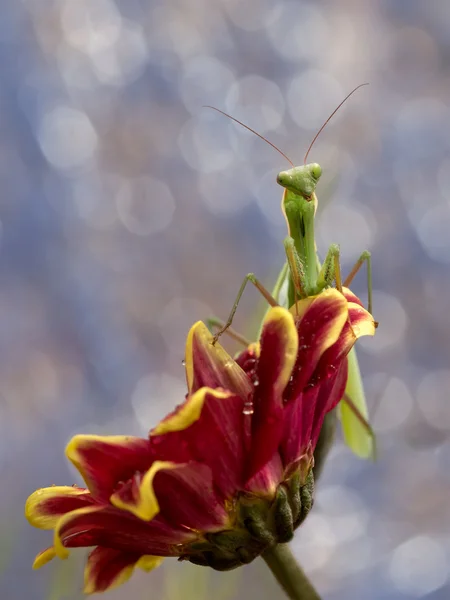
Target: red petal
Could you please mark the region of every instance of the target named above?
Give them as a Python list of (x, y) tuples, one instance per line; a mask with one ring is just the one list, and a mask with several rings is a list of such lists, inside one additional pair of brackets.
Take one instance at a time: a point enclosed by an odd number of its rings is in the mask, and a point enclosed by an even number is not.
[[(241, 489), (244, 482), (243, 478), (245, 454), (244, 403), (242, 397), (220, 390), (202, 388), (188, 398), (184, 404), (152, 431), (151, 440), (155, 454), (159, 460), (167, 460), (177, 462), (194, 460), (210, 467), (212, 472), (215, 485), (224, 498), (231, 497), (237, 489)], [(192, 413), (196, 416), (196, 421), (191, 417)]]
[(80, 472), (92, 494), (96, 499), (107, 502), (116, 487), (118, 482), (125, 481), (133, 476), (136, 471), (147, 471), (153, 462), (149, 440), (130, 436), (110, 436), (76, 435), (69, 443), (66, 449), (66, 455)]
[(159, 515), (150, 522), (145, 522), (135, 517), (128, 512), (109, 506), (79, 509), (62, 517), (55, 528), (54, 547), (57, 555), (61, 558), (66, 558), (68, 554), (67, 548), (97, 546), (97, 545), (142, 555), (147, 554), (159, 556), (178, 556), (177, 545), (196, 539), (196, 535), (185, 529), (178, 529), (165, 521)]
[(362, 302), (349, 288), (343, 286), (342, 291), (342, 292), (345, 297), (349, 303), (355, 303), (364, 308), (364, 306)]
[(94, 501), (89, 491), (83, 488), (67, 486), (53, 486), (51, 487), (38, 489), (27, 499), (25, 507), (25, 515), (30, 524), (41, 529), (53, 529), (61, 516), (67, 513), (77, 509), (92, 505)]
[(284, 470), (280, 455), (277, 451), (268, 462), (246, 483), (245, 490), (253, 493), (259, 496), (265, 496), (269, 498), (274, 498), (278, 486), (283, 479)]
[(175, 523), (201, 532), (219, 530), (231, 527), (227, 512), (216, 494), (211, 469), (203, 464), (192, 462), (176, 469), (159, 471), (154, 482), (154, 490), (160, 504), (162, 517), (169, 523)]
[(132, 553), (126, 553), (109, 548), (97, 547), (89, 554), (85, 571), (85, 582), (84, 593), (89, 594), (102, 592), (113, 589), (126, 582), (131, 576), (135, 567), (139, 567), (143, 568), (147, 571), (157, 567), (162, 561), (162, 557), (146, 556), (142, 556)]
[(354, 345), (358, 338), (364, 335), (375, 335), (375, 326), (373, 318), (368, 312), (357, 304), (353, 303), (348, 303), (349, 315), (349, 320), (345, 323), (338, 340), (323, 353), (312, 377), (312, 382), (324, 380), (336, 372)]
[(186, 362), (186, 373), (189, 393), (192, 394), (203, 387), (215, 388), (220, 387), (240, 395), (245, 398), (252, 393), (252, 386), (247, 376), (241, 368), (218, 342), (212, 346), (213, 337), (205, 325), (199, 320), (191, 329), (187, 337), (185, 358)]
[[(303, 316), (297, 325), (299, 340), (299, 350), (296, 363), (293, 372), (293, 379), (285, 393), (285, 400), (291, 401), (301, 394), (315, 371), (321, 357), (331, 346), (337, 342), (348, 319), (348, 305), (343, 295), (335, 289), (327, 289), (317, 296), (311, 301), (311, 298), (306, 299), (309, 303)], [(290, 310), (295, 313), (295, 306)], [(301, 300), (298, 305), (305, 301)]]
[(158, 472), (182, 467), (180, 465), (166, 461), (155, 461), (147, 472), (143, 473), (137, 472), (131, 479), (124, 483), (120, 484), (117, 490), (110, 498), (110, 502), (117, 508), (129, 511), (138, 518), (147, 521), (152, 520), (160, 511), (160, 507), (153, 488), (153, 482), (154, 478)]
[(259, 471), (273, 456), (277, 449), (282, 435), (284, 420), (284, 406), (283, 397), (284, 391), (290, 379), (296, 359), (298, 348), (298, 338), (293, 316), (285, 309), (281, 307), (275, 307), (268, 312), (264, 322), (260, 340), (261, 350), (256, 372), (254, 403), (254, 412), (252, 422), (252, 454), (247, 474), (249, 478)]
[(288, 405), (288, 410), (286, 414), (285, 428), (280, 450), (285, 468), (287, 468), (298, 460), (306, 453), (313, 453), (318, 439), (325, 415), (330, 410), (339, 402), (343, 395), (347, 379), (347, 360), (341, 363), (340, 368), (329, 378), (319, 383), (313, 384), (307, 388), (304, 392)]

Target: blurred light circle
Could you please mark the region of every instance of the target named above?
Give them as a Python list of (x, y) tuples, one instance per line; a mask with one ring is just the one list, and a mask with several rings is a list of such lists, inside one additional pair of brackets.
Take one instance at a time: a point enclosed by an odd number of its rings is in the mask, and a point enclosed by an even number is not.
[(204, 320), (214, 313), (210, 306), (198, 299), (185, 297), (176, 296), (171, 299), (160, 314), (158, 322), (161, 334), (168, 348), (179, 357), (180, 365), (184, 376), (184, 368), (182, 364), (184, 357), (186, 337), (193, 323), (198, 320)]
[(248, 185), (246, 185), (234, 168), (229, 168), (218, 177), (215, 173), (211, 174), (202, 174), (199, 179), (199, 190), (204, 204), (212, 214), (219, 216), (230, 216), (240, 212), (255, 199)]
[(423, 208), (425, 212), (420, 220), (414, 223), (420, 241), (425, 251), (432, 259), (445, 264), (450, 263), (450, 203), (443, 203), (436, 206), (431, 207), (427, 210)]
[(49, 163), (59, 169), (68, 169), (81, 166), (91, 159), (97, 147), (98, 139), (97, 134), (90, 120), (84, 112), (67, 106), (60, 106), (46, 112), (38, 127), (38, 137), (41, 149)]
[(386, 433), (398, 429), (408, 418), (412, 410), (414, 402), (406, 383), (398, 377), (391, 377), (383, 393), (379, 402), (375, 401), (376, 407), (372, 419), (376, 433)]
[(372, 246), (376, 231), (376, 223), (372, 213), (369, 209), (361, 205), (346, 203), (341, 203), (336, 197), (331, 204), (326, 205), (318, 218), (317, 235), (319, 243), (319, 247), (326, 248), (331, 243), (338, 243), (345, 242), (340, 246), (341, 258), (342, 262), (355, 262), (361, 253), (362, 249), (367, 248)]
[[(290, 114), (293, 120), (300, 126), (309, 130), (318, 130), (323, 124), (331, 112), (343, 99), (344, 94), (341, 86), (335, 78), (325, 72), (313, 69), (310, 69), (293, 78), (288, 87), (287, 94), (287, 102)], [(338, 120), (339, 116), (339, 111), (333, 118), (332, 124)]]
[(94, 53), (91, 56), (92, 63), (96, 74), (99, 81), (111, 85), (122, 86), (130, 83), (137, 79), (143, 72), (147, 61), (147, 48), (144, 34), (141, 27), (131, 23), (123, 26), (121, 35), (115, 44), (112, 46)]
[(72, 47), (65, 44), (61, 44), (58, 49), (56, 54), (56, 58), (58, 65), (58, 70), (68, 88), (76, 88), (90, 90), (98, 87), (98, 79), (92, 68), (92, 62), (87, 55)]
[(249, 0), (244, 4), (239, 0), (228, 0), (221, 5), (226, 11), (233, 24), (241, 29), (250, 32), (257, 31), (276, 18), (277, 11), (271, 10), (273, 7), (273, 2), (270, 0)]
[(150, 177), (142, 177), (123, 181), (118, 191), (116, 199), (117, 211), (120, 219), (126, 228), (132, 233), (139, 235), (149, 235), (165, 229), (171, 223), (175, 208), (175, 201), (169, 188), (163, 181)]
[(424, 376), (419, 384), (417, 391), (417, 402), (426, 420), (435, 428), (446, 431), (450, 431), (450, 415), (449, 404), (450, 382), (450, 370), (442, 370), (434, 371), (429, 373)]
[(419, 598), (429, 594), (445, 585), (448, 579), (448, 567), (444, 547), (435, 540), (428, 536), (416, 536), (403, 543), (393, 552), (388, 571), (390, 578), (397, 589), (406, 595)]
[(202, 113), (199, 117), (194, 117), (188, 120), (181, 130), (178, 139), (178, 145), (185, 160), (191, 168), (202, 173), (208, 173), (220, 171), (225, 169), (231, 165), (234, 159), (234, 154), (230, 146), (230, 142), (227, 133), (228, 124), (227, 119), (218, 115)]
[(117, 212), (114, 200), (117, 191), (120, 187), (122, 180), (117, 176), (113, 174), (93, 174), (89, 177), (78, 179), (73, 183), (72, 192), (74, 200), (79, 216), (87, 222), (89, 226), (101, 230), (105, 230), (110, 229), (117, 220)]
[[(267, 21), (267, 32), (274, 49), (282, 58), (297, 61), (307, 59), (316, 60), (318, 56), (322, 54), (323, 48), (328, 45), (330, 32), (328, 24), (322, 9), (311, 3), (285, 2), (273, 9), (271, 16)], [(316, 90), (307, 88), (305, 92), (316, 96)]]
[(340, 580), (345, 579), (350, 575), (363, 571), (372, 566), (373, 552), (373, 545), (370, 539), (367, 539), (367, 529), (364, 537), (360, 537), (353, 541), (346, 542), (345, 544), (339, 545), (332, 558), (327, 566), (327, 574), (334, 579)]
[(117, 41), (121, 34), (122, 17), (114, 2), (110, 0), (97, 0), (93, 2), (82, 0), (75, 2), (68, 0), (64, 4), (61, 14), (61, 21), (62, 29), (69, 44), (88, 54), (109, 47)]
[(235, 78), (231, 69), (222, 62), (211, 56), (197, 56), (186, 63), (183, 70), (183, 75), (179, 84), (181, 96), (187, 110), (193, 114), (197, 114), (203, 110), (201, 106), (208, 105), (215, 106), (220, 109), (224, 109), (224, 98), (228, 89), (233, 82)]
[(346, 486), (340, 485), (331, 485), (327, 487), (322, 487), (320, 495), (317, 500), (317, 505), (327, 519), (336, 538), (337, 544), (345, 543), (365, 535), (369, 519), (369, 515), (367, 510), (358, 494)]
[(434, 77), (436, 69), (439, 65), (440, 57), (439, 45), (431, 33), (420, 27), (413, 27), (408, 25), (392, 28), (386, 31), (387, 35), (384, 36), (384, 42), (385, 46), (384, 51), (387, 55), (384, 57), (385, 64), (390, 64), (392, 73), (402, 73), (402, 78), (404, 82), (408, 81), (408, 76), (415, 79), (419, 71), (424, 78)]
[(379, 322), (379, 325), (374, 336), (363, 336), (358, 341), (358, 346), (362, 346), (366, 351), (372, 354), (376, 354), (381, 353), (401, 343), (406, 331), (408, 324), (408, 317), (404, 308), (398, 298), (393, 295), (379, 291), (375, 291), (373, 295), (374, 313), (375, 320)]
[[(396, 128), (405, 136), (412, 131), (416, 133), (423, 127), (430, 128), (429, 133), (433, 133), (433, 129), (439, 127), (449, 114), (449, 110), (443, 101), (437, 98), (428, 97), (416, 97), (404, 104), (400, 112), (396, 121)], [(428, 153), (429, 149), (424, 145), (422, 138), (421, 143), (414, 144), (424, 152)]]
[(395, 128), (399, 144), (398, 149), (401, 153), (401, 161), (408, 163), (431, 159), (433, 155), (440, 158), (444, 149), (448, 144), (448, 137), (442, 124), (448, 122), (450, 118), (450, 110), (441, 99), (427, 96), (410, 100), (402, 106), (395, 124)]
[(232, 116), (236, 116), (246, 124), (251, 124), (251, 127), (260, 133), (276, 128), (281, 124), (285, 109), (285, 105), (282, 93), (278, 85), (272, 81), (258, 75), (248, 75), (233, 83), (226, 97), (226, 109)]
[(276, 179), (279, 169), (271, 169), (254, 182), (254, 193), (259, 207), (270, 225), (269, 230), (273, 234), (276, 239), (281, 239), (286, 230), (286, 222), (280, 207), (283, 194), (283, 189), (276, 183)]
[(185, 396), (186, 392), (186, 384), (184, 378), (176, 378), (167, 373), (155, 374), (147, 374), (138, 381), (132, 394), (131, 402), (136, 418), (140, 425), (146, 432), (152, 427), (156, 426), (158, 422), (164, 418), (168, 412), (181, 403)]
[(315, 512), (311, 512), (302, 525), (302, 535), (294, 538), (291, 543), (296, 555), (301, 563), (303, 568), (308, 572), (324, 568), (331, 559), (337, 546), (337, 541), (333, 530), (328, 520)]
[(440, 191), (450, 205), (450, 159), (448, 157), (441, 161), (438, 171), (437, 179), (439, 188)]

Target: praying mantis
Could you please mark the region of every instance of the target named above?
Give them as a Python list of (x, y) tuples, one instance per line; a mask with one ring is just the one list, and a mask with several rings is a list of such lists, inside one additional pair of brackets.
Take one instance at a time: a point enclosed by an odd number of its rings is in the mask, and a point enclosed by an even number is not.
[[(286, 220), (288, 235), (283, 242), (287, 260), (281, 270), (272, 293), (268, 292), (252, 272), (247, 274), (242, 283), (227, 321), (224, 323), (216, 319), (209, 319), (209, 326), (218, 328), (215, 334), (213, 344), (227, 331), (239, 341), (246, 342), (241, 336), (230, 329), (238, 305), (245, 288), (249, 281), (257, 288), (270, 305), (279, 304), (289, 307), (293, 306), (297, 300), (318, 294), (335, 284), (337, 289), (342, 290), (342, 286), (348, 287), (363, 264), (367, 266), (368, 312), (372, 313), (372, 288), (371, 255), (367, 250), (362, 253), (344, 281), (341, 275), (339, 246), (331, 243), (322, 265), (318, 256), (314, 230), (316, 209), (318, 203), (315, 191), (323, 170), (318, 163), (306, 163), (311, 149), (318, 136), (332, 117), (353, 93), (365, 84), (361, 84), (351, 91), (333, 112), (315, 136), (306, 152), (303, 165), (296, 167), (288, 157), (268, 140), (246, 125), (215, 107), (209, 107), (233, 120), (255, 134), (277, 150), (291, 165), (290, 170), (282, 171), (277, 175), (277, 183), (284, 188), (281, 204), (281, 208)], [(375, 438), (368, 421), (369, 416), (356, 352), (354, 347), (348, 355), (348, 378), (344, 396), (338, 406), (344, 439), (349, 448), (359, 457), (366, 458), (375, 456)]]

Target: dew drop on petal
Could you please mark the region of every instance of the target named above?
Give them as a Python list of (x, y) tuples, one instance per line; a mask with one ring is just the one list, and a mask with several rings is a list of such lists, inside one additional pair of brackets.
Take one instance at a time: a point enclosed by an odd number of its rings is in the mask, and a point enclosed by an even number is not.
[(252, 415), (254, 412), (253, 403), (251, 402), (246, 402), (245, 404), (244, 402), (243, 413), (244, 415), (249, 416), (247, 415)]

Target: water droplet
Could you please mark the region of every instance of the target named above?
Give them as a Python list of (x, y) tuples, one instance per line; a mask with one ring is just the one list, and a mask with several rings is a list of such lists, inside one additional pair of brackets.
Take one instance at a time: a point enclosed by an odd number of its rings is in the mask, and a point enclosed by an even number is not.
[(253, 402), (251, 400), (244, 402), (243, 410), (243, 414), (246, 415), (252, 415), (254, 412)]
[(186, 365), (186, 361), (184, 358), (181, 362), (181, 363), (184, 367)]
[(258, 387), (260, 384), (259, 380), (256, 377), (253, 383), (254, 387)]

